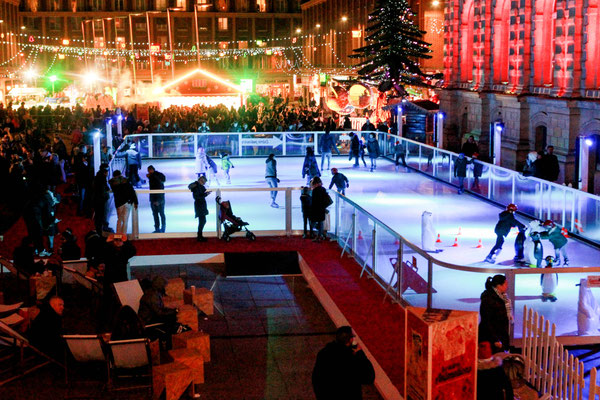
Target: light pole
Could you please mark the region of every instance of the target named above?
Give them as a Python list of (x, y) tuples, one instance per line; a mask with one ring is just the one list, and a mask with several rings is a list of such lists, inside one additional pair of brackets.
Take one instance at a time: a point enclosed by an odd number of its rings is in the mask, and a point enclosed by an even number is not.
[(169, 43), (171, 59), (170, 60), (171, 64), (172, 80), (175, 80), (175, 59), (173, 51), (173, 44), (172, 31), (171, 26), (170, 11), (179, 11), (183, 9), (179, 8), (167, 8), (167, 17), (168, 29)]
[(153, 67), (152, 56), (151, 35), (151, 28), (149, 16), (150, 13), (160, 13), (160, 11), (146, 11), (145, 13), (147, 26), (148, 46), (150, 68), (151, 78), (152, 83), (154, 83), (154, 76)]
[(203, 3), (201, 4), (194, 4), (194, 21), (196, 37), (196, 43), (197, 63), (197, 67), (200, 68), (200, 64), (199, 41), (199, 37), (198, 16), (198, 8), (207, 8), (213, 5), (211, 4), (213, 3)]
[(54, 98), (55, 92), (55, 81), (57, 80), (57, 76), (55, 75), (51, 75), (49, 78), (50, 81), (52, 85), (52, 94)]
[(133, 33), (132, 22), (132, 16), (140, 16), (144, 14), (138, 13), (136, 14), (130, 14), (128, 15), (129, 25), (129, 32), (130, 36), (131, 58), (133, 74), (134, 88), (134, 95), (135, 93), (135, 88), (137, 84), (135, 60), (134, 43)]

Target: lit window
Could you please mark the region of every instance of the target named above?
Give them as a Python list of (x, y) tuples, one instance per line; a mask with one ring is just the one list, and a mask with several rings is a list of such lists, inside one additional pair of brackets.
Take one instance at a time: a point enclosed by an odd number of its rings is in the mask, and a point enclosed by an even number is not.
[(266, 0), (257, 0), (256, 2), (257, 6), (257, 10), (260, 12), (266, 12)]
[(167, 0), (155, 0), (156, 7), (156, 10), (165, 10), (167, 7)]
[(221, 31), (227, 31), (228, 29), (228, 18), (218, 18), (218, 30)]

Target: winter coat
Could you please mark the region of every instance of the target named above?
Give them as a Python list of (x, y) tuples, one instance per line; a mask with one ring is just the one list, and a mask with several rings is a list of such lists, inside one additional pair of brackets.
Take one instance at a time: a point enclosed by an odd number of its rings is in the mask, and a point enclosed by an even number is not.
[[(164, 183), (166, 179), (165, 175), (160, 172), (155, 170), (153, 173), (149, 174), (149, 190), (164, 190)], [(164, 193), (160, 193), (158, 194), (150, 194), (149, 198), (151, 202), (155, 202), (162, 201), (166, 198)]]
[(362, 131), (372, 131), (376, 130), (376, 127), (369, 121), (362, 125), (361, 130)]
[(507, 236), (511, 228), (516, 227), (521, 231), (525, 231), (525, 225), (520, 222), (515, 218), (513, 213), (505, 210), (499, 214), (499, 220), (495, 227), (495, 234), (503, 236)]
[(354, 400), (362, 400), (362, 389), (361, 385), (373, 383), (375, 378), (374, 368), (362, 350), (354, 353), (352, 348), (334, 341), (328, 344), (318, 353), (315, 365), (312, 374), (312, 381), (313, 387), (317, 400), (331, 400), (335, 399)]
[(480, 313), (481, 321), (479, 325), (479, 342), (487, 341), (493, 344), (498, 341), (502, 342), (503, 348), (508, 349), (509, 343), (509, 319), (504, 301), (496, 292), (493, 288), (484, 291), (481, 295)]
[(483, 164), (480, 162), (476, 160), (472, 160), (473, 168), (473, 174), (474, 178), (478, 178), (482, 176), (483, 168)]
[(139, 152), (135, 150), (130, 148), (125, 152), (127, 157), (127, 165), (131, 166), (133, 165), (137, 165), (139, 170), (140, 167), (141, 169), (141, 157)]
[(360, 150), (360, 141), (357, 134), (356, 136), (356, 134), (352, 136), (351, 143), (351, 151), (357, 156)]
[(454, 162), (454, 176), (457, 177), (466, 177), (466, 168), (469, 163), (469, 161), (465, 158), (467, 157), (460, 158), (459, 156)]
[(107, 243), (103, 255), (105, 265), (104, 280), (104, 288), (110, 289), (112, 283), (120, 282), (128, 280), (127, 267), (130, 258), (134, 257), (136, 254), (136, 249), (129, 241), (125, 241), (122, 246), (118, 247), (111, 243)]
[(372, 158), (378, 158), (380, 155), (380, 151), (378, 142), (376, 138), (369, 138), (366, 145), (368, 152), (369, 157)]
[(312, 191), (312, 197), (311, 206), (310, 219), (315, 222), (319, 222), (325, 220), (326, 209), (331, 203), (331, 199), (326, 190), (321, 186), (316, 186)]
[(468, 141), (463, 144), (463, 145), (461, 149), (461, 153), (466, 154), (464, 155), (471, 158), (474, 153), (478, 152), (478, 146), (476, 142), (471, 143)]
[(114, 197), (115, 209), (127, 203), (133, 204), (137, 206), (138, 202), (137, 195), (131, 184), (126, 177), (121, 176), (111, 178), (109, 181), (110, 186), (112, 189)]
[(205, 154), (203, 157), (199, 151), (196, 152), (195, 161), (195, 169), (197, 174), (203, 174), (207, 173), (210, 167), (209, 163)]
[(304, 162), (302, 172), (302, 176), (303, 178), (308, 175), (311, 179), (315, 177), (319, 177), (320, 173), (317, 161), (315, 155), (310, 155), (312, 156), (307, 155), (304, 160)]
[(201, 184), (198, 180), (188, 185), (188, 189), (192, 192), (194, 200), (195, 218), (209, 214), (206, 201), (206, 197), (210, 194), (206, 190), (205, 186)]
[(335, 138), (329, 133), (324, 133), (326, 134), (322, 135), (319, 149), (320, 149), (321, 153), (331, 153), (333, 148), (335, 147)]
[(277, 179), (277, 163), (275, 159), (267, 159), (266, 161), (265, 178), (273, 178)]
[(557, 158), (554, 154), (550, 155), (551, 154), (547, 154), (542, 157), (545, 173), (544, 179), (551, 181), (557, 181), (560, 171), (559, 163)]
[(344, 174), (338, 172), (333, 175), (330, 183), (329, 188), (330, 190), (334, 185), (340, 190), (345, 188), (349, 186), (349, 182), (347, 178)]
[(495, 356), (488, 360), (478, 360), (477, 365), (477, 400), (514, 400), (514, 395), (511, 383), (502, 366), (502, 358)]
[(228, 170), (234, 167), (228, 155), (224, 157), (222, 157), (221, 162), (221, 166), (222, 170)]
[(396, 155), (400, 155), (405, 154), (406, 150), (405, 146), (402, 142), (397, 144), (394, 147), (394, 154)]
[(561, 233), (561, 227), (555, 226), (548, 231), (542, 232), (541, 231), (540, 235), (542, 239), (547, 239), (551, 242), (555, 249), (559, 249), (566, 245), (568, 241), (566, 237)]
[(300, 198), (302, 214), (307, 216), (310, 214), (311, 208), (311, 196), (308, 194), (301, 194)]
[(62, 337), (62, 317), (53, 310), (48, 303), (44, 303), (40, 308), (40, 312), (36, 318), (32, 321), (29, 333), (29, 337), (32, 344), (34, 346), (45, 354), (57, 360), (64, 360), (66, 343)]

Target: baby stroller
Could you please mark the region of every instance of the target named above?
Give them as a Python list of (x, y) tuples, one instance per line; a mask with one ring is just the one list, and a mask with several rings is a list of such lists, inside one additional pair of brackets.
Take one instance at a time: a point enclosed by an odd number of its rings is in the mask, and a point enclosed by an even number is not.
[(249, 224), (233, 214), (230, 201), (225, 201), (221, 202), (221, 197), (217, 196), (215, 200), (219, 205), (219, 219), (221, 222), (223, 229), (223, 233), (221, 238), (228, 242), (229, 242), (233, 233), (240, 232), (243, 228), (246, 232), (246, 238), (252, 241), (256, 240), (256, 236), (245, 227)]

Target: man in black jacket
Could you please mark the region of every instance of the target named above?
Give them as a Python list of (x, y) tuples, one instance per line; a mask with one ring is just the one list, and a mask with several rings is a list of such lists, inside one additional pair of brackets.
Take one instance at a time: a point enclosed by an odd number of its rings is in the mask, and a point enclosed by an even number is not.
[(198, 218), (197, 242), (206, 242), (207, 240), (203, 235), (203, 230), (206, 223), (206, 217), (209, 213), (206, 201), (206, 197), (211, 193), (211, 191), (207, 191), (205, 185), (207, 180), (204, 176), (200, 176), (197, 181), (192, 182), (187, 188), (192, 192), (194, 200), (195, 217)]
[(519, 230), (519, 234), (515, 240), (515, 248), (516, 252), (515, 259), (519, 259), (523, 258), (523, 244), (525, 237), (524, 233), (526, 228), (524, 224), (517, 220), (514, 216), (514, 214), (517, 210), (517, 206), (514, 204), (509, 204), (506, 210), (499, 214), (499, 220), (495, 227), (495, 232), (497, 236), (497, 239), (495, 244), (486, 258), (485, 261), (489, 263), (495, 263), (495, 259), (502, 249), (502, 246), (505, 238), (513, 227), (517, 227)]
[(354, 336), (350, 326), (342, 326), (337, 330), (335, 341), (328, 343), (323, 349), (319, 351), (312, 375), (312, 383), (317, 400), (330, 400), (334, 399), (357, 400), (362, 400), (362, 384), (373, 384), (375, 376), (373, 366), (364, 353), (357, 344), (353, 344)]
[(39, 314), (32, 322), (29, 335), (32, 345), (45, 354), (58, 361), (64, 360), (65, 351), (66, 345), (62, 336), (62, 317), (64, 309), (64, 303), (63, 299), (57, 296), (52, 296), (47, 304), (43, 304), (40, 308), (41, 310)]
[(464, 191), (464, 180), (466, 177), (467, 165), (471, 162), (466, 159), (465, 154), (460, 153), (458, 157), (454, 162), (454, 177), (458, 178), (459, 184), (458, 194), (462, 194)]
[[(166, 219), (164, 211), (165, 205), (165, 194), (163, 193), (149, 194), (150, 203), (154, 220), (154, 227), (155, 229), (153, 233), (165, 233)], [(149, 181), (149, 186), (150, 190), (164, 190), (164, 183), (166, 179), (165, 175), (158, 171), (151, 165), (147, 169), (148, 172), (147, 177)]]
[(127, 235), (127, 226), (132, 204), (137, 210), (138, 204), (137, 195), (131, 183), (123, 176), (119, 170), (115, 170), (113, 173), (113, 177), (108, 181), (113, 192), (115, 206), (117, 213), (117, 227), (116, 232)]

